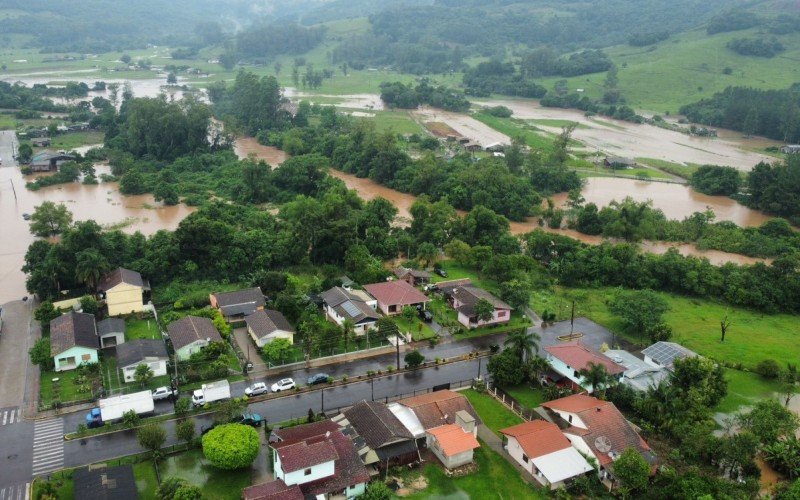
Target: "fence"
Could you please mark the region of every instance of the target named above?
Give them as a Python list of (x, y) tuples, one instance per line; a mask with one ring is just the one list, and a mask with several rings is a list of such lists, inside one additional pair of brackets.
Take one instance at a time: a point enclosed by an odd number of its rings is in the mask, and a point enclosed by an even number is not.
[(526, 408), (510, 395), (501, 389), (495, 386), (487, 387), (487, 392), (517, 415), (527, 421), (535, 420), (541, 418), (535, 410)]
[[(354, 343), (352, 346), (348, 346), (346, 350), (341, 346), (321, 348), (309, 359), (312, 360), (340, 355), (349, 354), (385, 347), (394, 346), (392, 343), (385, 339), (366, 343), (367, 345)], [(294, 351), (289, 358), (283, 360), (279, 363), (275, 364), (267, 362), (267, 369), (275, 368), (305, 361), (305, 356), (302, 352)]]

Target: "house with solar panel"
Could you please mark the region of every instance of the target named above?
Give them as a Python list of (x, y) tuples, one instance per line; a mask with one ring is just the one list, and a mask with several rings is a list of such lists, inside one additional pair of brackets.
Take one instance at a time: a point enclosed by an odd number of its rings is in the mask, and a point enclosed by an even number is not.
[(378, 304), (376, 299), (362, 290), (351, 290), (341, 287), (334, 287), (319, 295), (323, 302), (323, 306), (327, 319), (340, 326), (344, 324), (345, 320), (349, 320), (353, 323), (356, 336), (364, 335), (377, 321), (381, 316), (377, 311)]
[(699, 356), (695, 353), (679, 344), (673, 342), (659, 341), (643, 350), (642, 354), (646, 363), (654, 367), (672, 370), (675, 360)]

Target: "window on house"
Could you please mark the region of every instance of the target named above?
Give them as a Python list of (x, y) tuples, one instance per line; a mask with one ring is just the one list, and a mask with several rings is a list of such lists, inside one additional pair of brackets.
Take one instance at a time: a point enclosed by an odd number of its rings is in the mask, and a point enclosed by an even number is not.
[(81, 359), (83, 360), (81, 361), (90, 361), (91, 359), (91, 355), (89, 354), (83, 354)]
[(522, 457), (524, 463), (528, 463), (529, 461), (529, 457), (525, 454), (523, 454)]
[(507, 313), (507, 311), (499, 311), (498, 314), (498, 318), (501, 318), (506, 317)]
[(312, 469), (310, 468), (308, 468), (304, 470), (304, 475), (306, 476), (311, 475), (312, 471)]
[(568, 415), (568, 422), (571, 423), (572, 423), (573, 418), (572, 415)]

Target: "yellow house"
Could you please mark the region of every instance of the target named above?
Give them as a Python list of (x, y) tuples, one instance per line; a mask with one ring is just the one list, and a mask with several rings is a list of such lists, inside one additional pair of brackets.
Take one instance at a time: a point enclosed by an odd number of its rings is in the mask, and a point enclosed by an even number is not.
[(109, 316), (115, 316), (133, 313), (143, 311), (145, 307), (144, 298), (144, 292), (150, 289), (149, 285), (138, 272), (122, 268), (118, 268), (102, 278), (98, 286), (98, 291), (104, 294)]

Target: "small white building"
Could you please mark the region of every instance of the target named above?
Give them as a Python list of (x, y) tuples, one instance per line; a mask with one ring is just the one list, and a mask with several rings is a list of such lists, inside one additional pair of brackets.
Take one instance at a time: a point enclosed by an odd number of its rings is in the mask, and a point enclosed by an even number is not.
[(506, 449), (511, 457), (516, 461), (543, 486), (551, 489), (555, 489), (562, 486), (575, 477), (591, 472), (593, 468), (564, 435), (556, 424), (542, 420), (534, 420), (500, 430), (507, 440)]
[(476, 429), (475, 418), (465, 411), (456, 411), (456, 423), (443, 425), (426, 431), (426, 445), (448, 470), (473, 462), (473, 450), (481, 446), (473, 434)]

